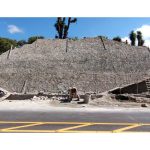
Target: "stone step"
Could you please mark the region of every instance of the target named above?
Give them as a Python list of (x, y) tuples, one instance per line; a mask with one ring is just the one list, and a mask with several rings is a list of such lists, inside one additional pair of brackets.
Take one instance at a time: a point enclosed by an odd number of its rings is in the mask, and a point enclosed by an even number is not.
[(146, 81), (150, 81), (150, 80), (144, 80)]

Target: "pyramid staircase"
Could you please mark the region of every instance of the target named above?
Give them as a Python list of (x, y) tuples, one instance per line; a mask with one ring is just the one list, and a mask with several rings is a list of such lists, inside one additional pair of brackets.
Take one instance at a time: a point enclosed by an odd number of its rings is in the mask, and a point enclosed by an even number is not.
[(147, 88), (148, 93), (150, 93), (150, 78), (149, 78), (145, 80)]

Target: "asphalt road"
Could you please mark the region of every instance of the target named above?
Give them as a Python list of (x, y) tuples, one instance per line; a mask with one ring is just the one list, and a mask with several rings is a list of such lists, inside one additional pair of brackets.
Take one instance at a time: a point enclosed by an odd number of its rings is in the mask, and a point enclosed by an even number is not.
[(85, 111), (65, 111), (53, 110), (48, 112), (40, 111), (0, 111), (0, 132), (47, 132), (82, 132), (111, 132), (115, 133), (120, 132), (150, 132), (150, 111), (116, 111), (89, 111), (91, 112)]

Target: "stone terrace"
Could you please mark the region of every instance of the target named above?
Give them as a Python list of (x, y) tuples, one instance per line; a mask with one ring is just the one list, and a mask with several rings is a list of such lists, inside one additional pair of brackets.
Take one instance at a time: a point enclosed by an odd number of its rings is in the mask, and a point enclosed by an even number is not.
[(88, 39), (74, 40), (38, 40), (32, 44), (25, 45), (20, 48), (16, 48), (0, 55), (0, 87), (12, 92), (19, 92), (17, 93), (26, 92), (36, 92), (40, 91), (49, 92), (56, 92), (65, 91), (68, 87), (72, 86), (76, 86), (79, 91), (84, 92), (103, 92), (119, 86), (121, 86), (132, 83), (137, 82), (145, 77), (148, 77), (150, 69), (150, 53), (147, 47), (143, 47), (131, 46), (124, 43), (103, 39), (104, 44), (106, 48), (105, 50), (101, 38), (86, 38)]

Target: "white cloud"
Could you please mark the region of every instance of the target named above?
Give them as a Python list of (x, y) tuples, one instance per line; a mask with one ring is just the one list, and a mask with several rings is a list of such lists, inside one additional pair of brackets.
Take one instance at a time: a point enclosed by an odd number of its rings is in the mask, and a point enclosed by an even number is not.
[[(144, 45), (150, 47), (150, 25), (142, 25), (141, 27), (134, 29), (135, 32), (140, 31), (142, 32), (143, 38), (145, 41)], [(122, 41), (126, 41), (126, 40), (130, 41), (131, 40), (127, 37), (122, 38)], [(136, 43), (137, 45), (137, 40)], [(132, 42), (127, 42), (130, 43)]]
[(24, 31), (15, 25), (8, 25), (8, 32), (12, 34), (19, 33), (24, 33), (22, 32)]
[(150, 25), (143, 25), (139, 28), (135, 29), (135, 32), (140, 31), (142, 32), (143, 37), (145, 40), (150, 39)]

